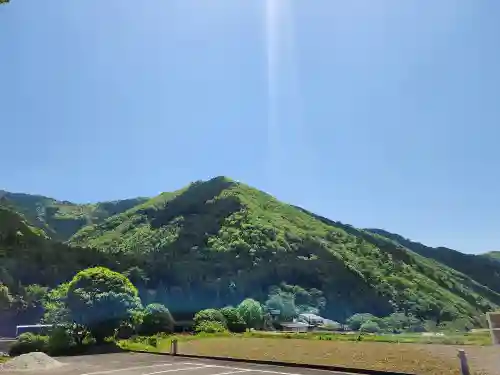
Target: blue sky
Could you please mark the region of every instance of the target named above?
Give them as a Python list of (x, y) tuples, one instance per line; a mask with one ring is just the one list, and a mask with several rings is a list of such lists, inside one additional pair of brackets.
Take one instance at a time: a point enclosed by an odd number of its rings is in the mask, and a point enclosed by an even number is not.
[(155, 194), (180, 188), (190, 181), (225, 175), (265, 190), (283, 200), (355, 226), (383, 228), (431, 245), (444, 245), (471, 253), (500, 249), (500, 148), (497, 143), (500, 136), (500, 48), (498, 44), (500, 4), (497, 0), (292, 1), (278, 0), (273, 7), (261, 0), (106, 0), (13, 0), (0, 8), (0, 169), (0, 189), (41, 194), (81, 203)]

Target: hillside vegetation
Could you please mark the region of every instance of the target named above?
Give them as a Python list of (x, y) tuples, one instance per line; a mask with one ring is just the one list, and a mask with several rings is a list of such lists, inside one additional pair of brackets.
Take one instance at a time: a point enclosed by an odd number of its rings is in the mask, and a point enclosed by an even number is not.
[(316, 216), (304, 210), (280, 202), (265, 193), (222, 177), (205, 182), (192, 183), (188, 188), (156, 200), (157, 205), (145, 203), (142, 207), (108, 219), (104, 223), (84, 228), (71, 239), (72, 244), (96, 247), (110, 253), (126, 254), (135, 258), (137, 265), (147, 273), (147, 286), (166, 285), (166, 298), (176, 301), (175, 296), (183, 296), (182, 300), (222, 305), (250, 296), (262, 300), (268, 293), (269, 287), (284, 282), (307, 289), (313, 288), (322, 291), (328, 302), (324, 313), (341, 320), (355, 312), (368, 311), (383, 315), (395, 309), (404, 309), (424, 319), (451, 320), (460, 317), (477, 316), (500, 305), (500, 294), (464, 274), (409, 250), (385, 238)]
[(378, 229), (367, 229), (367, 231), (378, 234), (392, 240), (408, 249), (421, 255), (435, 260), (465, 274), (500, 294), (500, 264), (493, 259), (495, 256), (494, 252), (490, 253), (488, 258), (481, 255), (465, 254), (455, 250), (443, 247), (434, 248), (423, 245), (423, 244), (406, 239), (399, 235)]
[(494, 260), (496, 261), (500, 261), (500, 251), (492, 251), (483, 255), (484, 256), (489, 257), (489, 258)]
[(116, 260), (97, 250), (72, 247), (50, 240), (42, 230), (29, 224), (21, 215), (4, 205), (0, 204), (0, 334), (12, 334), (9, 327), (28, 322), (36, 323), (40, 319), (42, 312), (41, 301), (48, 291), (48, 287), (53, 287), (68, 280), (79, 270), (98, 264), (114, 265)]
[(0, 190), (0, 200), (7, 202), (20, 213), (29, 220), (31, 224), (41, 229), (49, 236), (54, 239), (62, 241), (66, 241), (81, 228), (89, 224), (99, 223), (112, 216), (125, 211), (147, 200), (147, 198), (137, 198), (91, 204), (77, 204), (66, 201), (58, 201), (54, 199), (42, 196), (19, 193), (11, 193)]
[[(303, 209), (283, 203), (260, 191), (224, 177), (218, 177), (208, 181), (199, 181), (172, 193), (165, 193), (150, 199), (140, 199), (131, 207), (132, 201), (123, 204), (115, 215), (88, 221), (68, 241), (69, 246), (53, 242), (34, 226), (31, 213), (26, 211), (26, 220), (9, 209), (4, 209), (19, 228), (12, 228), (0, 241), (3, 272), (11, 278), (11, 283), (3, 282), (14, 288), (15, 282), (53, 286), (70, 278), (77, 270), (96, 265), (103, 265), (126, 274), (139, 289), (144, 303), (162, 302), (173, 312), (197, 311), (203, 308), (236, 305), (248, 296), (263, 302), (271, 295), (294, 296), (290, 303), (309, 307), (332, 319), (343, 321), (354, 313), (367, 312), (383, 317), (396, 310), (409, 313), (420, 319), (440, 323), (460, 320), (478, 325), (484, 324), (484, 313), (500, 306), (500, 293), (495, 280), (468, 269), (469, 265), (453, 264), (422, 253), (378, 233), (359, 229), (318, 216)], [(49, 220), (44, 216), (44, 222), (53, 232), (58, 228)], [(31, 232), (20, 239), (17, 233), (18, 229)], [(54, 234), (56, 238), (63, 238), (68, 232)], [(97, 215), (84, 213), (86, 219)]]

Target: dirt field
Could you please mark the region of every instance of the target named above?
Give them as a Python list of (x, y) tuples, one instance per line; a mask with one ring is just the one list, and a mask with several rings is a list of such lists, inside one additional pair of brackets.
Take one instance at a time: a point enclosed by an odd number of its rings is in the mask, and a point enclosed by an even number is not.
[[(446, 345), (401, 344), (358, 342), (349, 342), (285, 339), (281, 340), (260, 338), (232, 338), (222, 337), (182, 342), (179, 342), (179, 353), (184, 354), (222, 356), (251, 359), (261, 359), (305, 363), (338, 365), (349, 367), (406, 372), (421, 375), (460, 375), (457, 352), (461, 347)], [(476, 375), (500, 375), (500, 348), (491, 346), (485, 347), (465, 347), (469, 359), (472, 372)]]

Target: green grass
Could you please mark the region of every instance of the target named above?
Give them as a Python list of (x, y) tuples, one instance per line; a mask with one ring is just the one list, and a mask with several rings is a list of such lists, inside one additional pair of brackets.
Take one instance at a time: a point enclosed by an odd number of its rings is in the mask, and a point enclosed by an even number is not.
[[(453, 345), (491, 345), (491, 339), (488, 332), (478, 332), (476, 333), (459, 333), (445, 334), (445, 336), (423, 336), (420, 334), (414, 334), (410, 333), (400, 334), (366, 335), (361, 335), (361, 341), (366, 342), (406, 343), (432, 344)], [(324, 333), (284, 333), (254, 332), (250, 332), (243, 335), (247, 337), (255, 337), (283, 339), (301, 339), (333, 341), (358, 341), (358, 334)]]
[[(285, 333), (263, 332), (247, 332), (243, 334), (220, 333), (216, 334), (180, 335), (162, 335), (155, 337), (156, 345), (151, 345), (151, 338), (145, 337), (137, 337), (132, 339), (119, 341), (119, 346), (124, 349), (131, 350), (138, 350), (152, 352), (169, 352), (172, 339), (176, 338), (180, 342), (199, 340), (210, 338), (222, 337), (275, 339), (278, 340), (287, 340), (291, 339), (329, 341), (357, 342), (359, 335), (355, 334), (351, 335), (336, 333), (321, 333), (317, 332), (303, 333)], [(457, 345), (487, 346), (491, 344), (491, 339), (488, 332), (476, 332), (474, 333), (459, 333), (445, 334), (445, 336), (423, 336), (420, 334), (395, 334), (373, 335), (361, 335), (361, 342), (374, 342), (404, 344), (424, 344)]]
[[(363, 342), (354, 341), (357, 335), (325, 334), (308, 333), (304, 334), (278, 334), (259, 332), (248, 332), (244, 334), (177, 335), (153, 337), (153, 346), (150, 338), (144, 337), (121, 341), (119, 345), (122, 349), (169, 353), (173, 337), (179, 339), (178, 352), (181, 354), (289, 362), (309, 364), (324, 364), (357, 368), (416, 373), (423, 375), (460, 375), (459, 367), (456, 356), (457, 349), (469, 344), (466, 349), (474, 375), (495, 375), (494, 365), (496, 356), (495, 347), (485, 345), (487, 336), (482, 333), (455, 335), (424, 340), (416, 334), (365, 336)], [(284, 339), (286, 343), (279, 342)]]

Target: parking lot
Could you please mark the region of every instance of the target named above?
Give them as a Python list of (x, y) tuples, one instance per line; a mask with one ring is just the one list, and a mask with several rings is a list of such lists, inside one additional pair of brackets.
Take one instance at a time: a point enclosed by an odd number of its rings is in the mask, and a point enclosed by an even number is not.
[[(231, 375), (235, 374), (256, 375), (303, 375), (342, 374), (318, 370), (251, 364), (220, 361), (200, 360), (141, 353), (117, 353), (109, 354), (57, 358), (57, 360), (64, 363), (60, 368), (34, 372), (22, 371), (22, 375), (48, 373), (56, 375), (169, 375)], [(1, 371), (1, 375), (19, 374), (19, 371)]]

